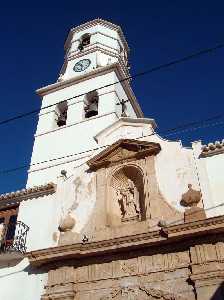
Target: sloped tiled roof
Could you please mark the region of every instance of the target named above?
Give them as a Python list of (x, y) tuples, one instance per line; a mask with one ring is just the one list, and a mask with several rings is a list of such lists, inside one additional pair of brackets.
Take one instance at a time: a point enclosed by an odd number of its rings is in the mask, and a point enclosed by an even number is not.
[(22, 189), (17, 191), (3, 194), (0, 195), (0, 207), (7, 206), (9, 206), (31, 198), (38, 197), (55, 192), (56, 185), (52, 183), (49, 183), (47, 184), (26, 189)]
[(224, 139), (221, 141), (217, 141), (213, 143), (208, 143), (207, 145), (203, 145), (202, 147), (202, 151), (201, 156), (204, 157), (211, 156), (219, 154), (224, 153)]

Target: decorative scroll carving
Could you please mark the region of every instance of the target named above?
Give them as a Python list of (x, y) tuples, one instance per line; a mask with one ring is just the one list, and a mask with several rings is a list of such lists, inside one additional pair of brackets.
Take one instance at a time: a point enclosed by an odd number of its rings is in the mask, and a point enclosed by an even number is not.
[(211, 261), (223, 261), (224, 259), (224, 244), (223, 242), (219, 242), (215, 244), (209, 244), (195, 245), (195, 246), (190, 248), (191, 254), (191, 259), (193, 264), (203, 264), (207, 263)]
[(144, 286), (140, 286), (138, 287), (123, 287), (116, 289), (115, 289), (109, 293), (109, 295), (100, 298), (100, 300), (110, 300), (115, 299), (120, 300), (124, 299), (129, 300), (152, 300), (156, 299), (165, 300), (184, 300), (181, 296), (172, 294), (159, 290), (151, 288), (147, 288)]
[(93, 281), (112, 278), (117, 279), (126, 276), (149, 274), (154, 273), (160, 271), (172, 271), (176, 269), (183, 268), (187, 268), (190, 263), (189, 255), (187, 251), (183, 252), (179, 252), (166, 254), (158, 254), (146, 256), (141, 256), (137, 258), (132, 258), (124, 260), (116, 260), (112, 262), (108, 263), (94, 264), (87, 266), (78, 267), (74, 272), (75, 274), (76, 282), (84, 282)]

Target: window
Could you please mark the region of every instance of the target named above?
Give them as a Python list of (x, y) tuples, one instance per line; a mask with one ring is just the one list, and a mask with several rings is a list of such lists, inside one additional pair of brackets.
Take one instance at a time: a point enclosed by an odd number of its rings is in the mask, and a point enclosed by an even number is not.
[(4, 209), (0, 210), (0, 247), (3, 248), (8, 247), (13, 244), (14, 235), (15, 235), (16, 226), (18, 211), (18, 207), (14, 207), (16, 208), (6, 209)]
[(80, 51), (84, 49), (84, 47), (90, 44), (90, 40), (91, 36), (89, 33), (85, 33), (87, 34), (82, 35), (80, 39), (80, 43), (78, 47), (78, 48)]
[(57, 106), (55, 110), (56, 118), (56, 122), (59, 128), (60, 127), (66, 125), (67, 119), (67, 112), (68, 108), (67, 101), (62, 101), (64, 102), (60, 102)]
[(85, 97), (84, 104), (85, 118), (90, 118), (90, 117), (98, 115), (98, 105), (99, 99), (97, 91), (92, 91), (94, 92), (89, 92)]

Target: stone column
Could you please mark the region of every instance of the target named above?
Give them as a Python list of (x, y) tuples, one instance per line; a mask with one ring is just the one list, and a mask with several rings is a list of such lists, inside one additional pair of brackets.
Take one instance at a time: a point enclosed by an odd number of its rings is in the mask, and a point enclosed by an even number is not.
[(197, 296), (197, 300), (223, 300), (224, 298), (224, 244), (223, 242), (219, 242), (215, 244), (206, 244), (196, 245), (190, 248), (191, 257), (192, 265), (191, 263), (192, 272), (191, 279), (194, 283)]
[(41, 300), (74, 300), (75, 298), (74, 277), (74, 268), (72, 267), (61, 267), (59, 268), (54, 270), (50, 270), (48, 273), (48, 281), (47, 285), (45, 289), (45, 293), (41, 298)]

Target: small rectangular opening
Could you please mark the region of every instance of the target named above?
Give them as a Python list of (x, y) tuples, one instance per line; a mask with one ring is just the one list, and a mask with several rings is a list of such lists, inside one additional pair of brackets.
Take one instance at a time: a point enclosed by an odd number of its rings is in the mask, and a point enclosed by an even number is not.
[(0, 246), (2, 249), (8, 246), (12, 245), (14, 239), (16, 227), (17, 218), (18, 214), (18, 207), (14, 207), (14, 208), (0, 210)]

